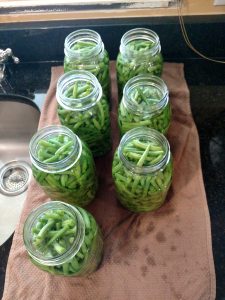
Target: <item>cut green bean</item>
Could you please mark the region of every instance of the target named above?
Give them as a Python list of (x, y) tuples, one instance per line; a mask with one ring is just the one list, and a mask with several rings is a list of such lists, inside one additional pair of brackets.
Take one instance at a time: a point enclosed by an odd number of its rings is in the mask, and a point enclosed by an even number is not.
[[(65, 171), (53, 173), (49, 173), (39, 169), (34, 165), (32, 165), (32, 169), (34, 177), (50, 198), (59, 200), (81, 206), (85, 206), (91, 202), (94, 199), (97, 188), (97, 176), (96, 178), (94, 163), (92, 155), (86, 145), (82, 143), (82, 148), (81, 155), (77, 162), (69, 169)], [(74, 145), (73, 141), (68, 139), (67, 135), (63, 136), (57, 137), (49, 137), (48, 140), (43, 139), (39, 141), (38, 145), (37, 156), (38, 160), (46, 164), (59, 163), (65, 160), (70, 154), (73, 151)], [(51, 156), (49, 159), (49, 153)]]
[(136, 212), (140, 212), (156, 210), (158, 208), (163, 204), (172, 180), (172, 159), (170, 158), (165, 167), (153, 172), (149, 172), (145, 171), (137, 173), (136, 168), (150, 167), (161, 161), (165, 156), (165, 150), (160, 144), (154, 141), (146, 141), (136, 138), (126, 143), (123, 148), (122, 153), (125, 160), (133, 166), (132, 169), (127, 168), (126, 164), (121, 162), (118, 154), (118, 150), (116, 150), (113, 161), (112, 174), (118, 198), (123, 206), (132, 211)]
[[(32, 228), (32, 246), (38, 255), (47, 258), (52, 259), (57, 258), (58, 262), (61, 255), (65, 255), (71, 248), (78, 233), (77, 227), (77, 223), (72, 215), (61, 209), (51, 209), (42, 214)], [(33, 258), (31, 258), (32, 262), (41, 269), (54, 275), (73, 276), (85, 276), (96, 270), (101, 260), (103, 244), (101, 233), (99, 228), (95, 220), (90, 213), (80, 208), (77, 208), (82, 216), (85, 228), (83, 241), (79, 248), (74, 250), (74, 256), (63, 263), (47, 266), (37, 261)]]
[[(126, 52), (128, 55), (124, 55), (122, 56), (120, 52), (118, 55), (116, 65), (119, 94), (121, 95), (124, 87), (127, 81), (131, 78), (137, 75), (142, 74), (150, 74), (158, 76), (161, 76), (162, 72), (163, 64), (163, 58), (160, 52), (153, 55), (149, 54), (149, 52), (155, 44), (151, 40), (137, 39), (130, 42), (126, 46)], [(132, 51), (132, 59), (129, 55)]]
[[(67, 109), (58, 104), (58, 114), (61, 124), (66, 126), (79, 136), (83, 141), (87, 143), (92, 152), (94, 156), (99, 156), (103, 155), (108, 152), (111, 148), (110, 127), (110, 121), (109, 108), (108, 103), (104, 95), (103, 95), (99, 101), (86, 109), (82, 110), (82, 103), (79, 110), (74, 110)], [(73, 96), (68, 96), (69, 93), (66, 90), (67, 97), (75, 100), (80, 99), (84, 96), (84, 92), (87, 91), (85, 97), (89, 96), (92, 97), (91, 94), (93, 90), (93, 86), (88, 83), (78, 79), (71, 88), (76, 90), (76, 99), (73, 98)], [(91, 104), (93, 100), (90, 97), (89, 103)], [(50, 157), (49, 160), (53, 159), (55, 158)], [(76, 88), (72, 87), (76, 85)]]
[(104, 93), (108, 100), (109, 96), (109, 87), (110, 83), (109, 78), (109, 57), (107, 51), (105, 50), (97, 55), (87, 59), (90, 55), (90, 53), (96, 46), (95, 42), (82, 40), (78, 40), (72, 45), (71, 49), (75, 53), (79, 54), (79, 58), (76, 59), (65, 56), (64, 61), (64, 73), (74, 70), (86, 70), (90, 72), (97, 77), (102, 87)]
[[(153, 86), (149, 85), (140, 84), (138, 87), (134, 87), (128, 95), (124, 95), (125, 98), (121, 102), (119, 106), (118, 115), (118, 121), (121, 135), (122, 135), (131, 129), (142, 126), (155, 129), (161, 133), (166, 134), (170, 125), (171, 119), (171, 108), (169, 100), (164, 106), (157, 108), (157, 106), (163, 97), (159, 90)], [(130, 106), (126, 105), (126, 102), (128, 102)], [(129, 107), (132, 106), (132, 109)]]

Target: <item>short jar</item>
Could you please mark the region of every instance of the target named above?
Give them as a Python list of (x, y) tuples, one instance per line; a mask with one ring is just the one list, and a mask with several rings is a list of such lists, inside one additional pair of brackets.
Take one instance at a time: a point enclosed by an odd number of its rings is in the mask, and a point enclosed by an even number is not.
[(155, 129), (164, 134), (166, 134), (168, 130), (171, 120), (171, 106), (170, 106), (168, 89), (166, 85), (162, 79), (158, 77), (153, 75), (146, 74), (144, 75), (139, 75), (132, 78), (127, 82), (124, 88), (123, 93), (122, 101), (120, 103), (118, 113), (118, 121), (121, 135), (133, 128), (143, 126)]
[(74, 206), (58, 201), (54, 201), (45, 203), (33, 210), (28, 216), (24, 224), (23, 233), (23, 238), (26, 249), (33, 264), (42, 270), (54, 275), (69, 276), (85, 276), (95, 271), (98, 267), (102, 257), (103, 247), (103, 241), (100, 229), (93, 216), (85, 210), (79, 207)]
[(92, 73), (82, 70), (75, 70), (62, 75), (59, 79), (57, 85), (56, 97), (58, 102), (58, 114), (61, 124), (68, 127), (84, 141), (90, 148), (94, 156), (100, 156), (106, 154), (111, 149), (110, 126), (110, 119), (109, 106), (105, 96), (102, 92), (102, 88), (97, 79)]
[(161, 52), (161, 47), (160, 40), (158, 36), (154, 31), (144, 28), (136, 28), (126, 32), (122, 37), (120, 45), (119, 53), (117, 57), (116, 67), (117, 73), (117, 77), (119, 93), (121, 95), (124, 87), (127, 81), (131, 78), (140, 74), (146, 74), (146, 73), (158, 76), (161, 76), (163, 67), (163, 58)]
[(109, 97), (109, 90), (110, 86), (109, 75), (109, 57), (107, 52), (104, 47), (104, 44), (100, 35), (96, 31), (87, 29), (83, 29), (72, 32), (68, 35), (65, 40), (64, 47), (64, 51), (65, 55), (64, 60), (64, 71), (66, 72), (74, 70), (86, 70), (90, 72), (96, 76), (100, 83), (106, 96)]
[(48, 196), (53, 199), (59, 199), (65, 202), (81, 206), (85, 206), (91, 202), (94, 198), (97, 190), (97, 179), (93, 157), (91, 152), (87, 146), (82, 142), (78, 136), (74, 134), (71, 130), (64, 126), (58, 125), (53, 125), (40, 129), (32, 138), (29, 147), (29, 151), (32, 164), (32, 171), (35, 179), (43, 189)]
[(122, 138), (114, 156), (112, 168), (112, 174), (118, 199), (124, 207), (133, 212), (142, 212), (157, 210), (164, 202), (172, 180), (172, 158), (169, 143), (164, 135), (155, 130), (144, 127), (138, 127), (127, 132)]

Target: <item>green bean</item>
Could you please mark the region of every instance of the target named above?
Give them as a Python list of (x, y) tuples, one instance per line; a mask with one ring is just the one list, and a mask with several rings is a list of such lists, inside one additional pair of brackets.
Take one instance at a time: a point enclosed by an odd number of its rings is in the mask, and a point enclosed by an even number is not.
[[(58, 114), (61, 124), (66, 126), (72, 130), (76, 134), (88, 145), (92, 152), (94, 156), (99, 156), (103, 155), (108, 152), (111, 148), (110, 127), (110, 122), (109, 107), (104, 95), (103, 95), (101, 99), (93, 106), (85, 110), (75, 111), (63, 108), (59, 103), (58, 108)], [(89, 84), (81, 82), (75, 83), (77, 92), (76, 93), (77, 99), (82, 98), (82, 93), (79, 93), (79, 89), (85, 91)], [(91, 94), (93, 87), (89, 91), (87, 96)], [(53, 159), (55, 158), (50, 157), (49, 160)]]
[(96, 45), (96, 43), (91, 41), (79, 41), (75, 43), (72, 48), (74, 50), (79, 50), (84, 48), (85, 49), (93, 49)]
[[(32, 230), (32, 244), (36, 252), (47, 258), (53, 258), (58, 257), (70, 250), (77, 235), (77, 226), (73, 216), (61, 209), (56, 209), (54, 210), (50, 209), (50, 210), (42, 214), (37, 221), (36, 226), (34, 223)], [(73, 276), (85, 276), (96, 270), (101, 259), (103, 243), (100, 230), (95, 220), (90, 213), (80, 208), (77, 208), (81, 214), (84, 221), (85, 231), (84, 239), (77, 253), (76, 250), (74, 256), (64, 263), (59, 265), (47, 266), (36, 261), (35, 259), (31, 258), (32, 262), (41, 269), (54, 275)]]
[(154, 141), (148, 142), (137, 138), (126, 143), (123, 148), (122, 153), (127, 162), (132, 163), (133, 167), (133, 171), (125, 166), (126, 165), (120, 161), (118, 154), (118, 150), (116, 150), (113, 161), (112, 170), (112, 174), (118, 198), (122, 205), (128, 209), (135, 212), (140, 212), (156, 210), (158, 208), (164, 203), (172, 178), (172, 160), (171, 158), (165, 167), (157, 171), (145, 173), (138, 173), (135, 171), (135, 167), (147, 167), (152, 166), (161, 161), (165, 155), (165, 150), (160, 144)]
[(166, 134), (170, 125), (171, 117), (171, 107), (169, 101), (164, 107), (154, 110), (156, 106), (162, 98), (162, 96), (156, 88), (148, 85), (149, 86), (144, 86), (134, 87), (130, 93), (130, 94), (126, 96), (129, 104), (133, 106), (132, 111), (125, 103), (125, 99), (122, 100), (119, 106), (118, 115), (118, 122), (120, 130), (121, 135), (133, 128), (143, 126), (155, 129), (161, 133)]
[[(32, 165), (32, 169), (34, 177), (49, 197), (53, 199), (59, 199), (62, 201), (81, 206), (85, 206), (91, 202), (94, 199), (97, 188), (97, 181), (93, 158), (87, 146), (82, 142), (82, 151), (80, 157), (73, 167), (68, 170), (62, 172), (50, 173), (45, 172)], [(57, 137), (51, 138), (47, 140), (42, 139), (38, 144), (38, 148), (37, 155), (39, 160), (44, 163), (53, 163), (62, 161), (70, 154), (74, 146), (73, 141), (64, 136), (57, 139)], [(49, 158), (47, 154), (54, 150), (51, 157)]]
[(74, 53), (79, 53), (79, 59), (72, 59), (65, 56), (64, 63), (64, 73), (74, 70), (86, 70), (90, 72), (97, 77), (103, 89), (104, 94), (106, 95), (107, 99), (109, 99), (109, 90), (110, 86), (109, 75), (109, 57), (107, 51), (105, 50), (97, 56), (89, 58), (86, 57), (91, 54), (88, 53), (93, 50), (94, 47), (96, 47), (96, 43), (91, 41), (81, 41), (81, 40), (74, 43), (70, 50), (74, 50)]
[(132, 53), (133, 59), (128, 56), (122, 56), (120, 52), (118, 55), (116, 65), (119, 94), (121, 96), (123, 88), (128, 80), (133, 77), (140, 74), (145, 74), (147, 73), (158, 76), (161, 76), (162, 72), (163, 64), (163, 58), (160, 52), (153, 56), (147, 52), (154, 46), (154, 43), (147, 40), (143, 40), (134, 40), (130, 42), (126, 45), (126, 50), (127, 54)]

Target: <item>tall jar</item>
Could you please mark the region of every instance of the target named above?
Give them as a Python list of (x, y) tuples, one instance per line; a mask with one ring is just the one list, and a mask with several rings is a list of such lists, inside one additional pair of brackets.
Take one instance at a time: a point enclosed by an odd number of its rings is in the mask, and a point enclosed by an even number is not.
[(31, 212), (24, 223), (23, 234), (24, 243), (32, 263), (42, 270), (54, 275), (71, 276), (85, 276), (95, 271), (99, 265), (102, 257), (103, 245), (102, 235), (100, 229), (93, 216), (88, 212), (82, 208), (73, 206), (59, 201), (54, 201), (43, 204)]
[(143, 212), (157, 210), (164, 202), (172, 180), (172, 158), (169, 144), (166, 138), (156, 130), (143, 127), (139, 127), (128, 131), (122, 138), (114, 156), (112, 170), (112, 174), (118, 198), (122, 205), (129, 210), (136, 212)]
[(59, 126), (52, 125), (41, 129), (33, 136), (30, 142), (29, 149), (32, 166), (33, 175), (35, 179), (43, 189), (48, 196), (53, 199), (59, 199), (62, 201), (81, 206), (85, 206), (91, 202), (94, 198), (97, 190), (97, 178), (92, 154), (88, 147), (82, 142), (78, 136), (74, 134), (71, 130), (64, 126), (59, 125)]
[(109, 57), (107, 52), (104, 47), (101, 37), (98, 33), (92, 30), (86, 29), (82, 29), (73, 32), (68, 35), (65, 40), (64, 47), (64, 51), (65, 55), (64, 60), (64, 71), (66, 72), (74, 70), (86, 70), (90, 72), (96, 76), (100, 83), (106, 96), (109, 97)]
[(122, 101), (120, 103), (118, 113), (118, 121), (121, 135), (133, 128), (143, 126), (155, 129), (164, 134), (166, 134), (168, 130), (170, 124), (171, 118), (171, 106), (170, 106), (168, 90), (166, 85), (162, 79), (158, 77), (153, 75), (146, 74), (144, 75), (139, 75), (132, 78), (127, 82), (124, 88), (123, 93)]
[(124, 34), (121, 40), (119, 53), (117, 59), (116, 65), (117, 73), (117, 77), (119, 93), (121, 95), (124, 87), (127, 81), (131, 78), (137, 75), (147, 73), (161, 77), (163, 65), (163, 58), (161, 53), (161, 49), (160, 40), (158, 36), (154, 31), (144, 28), (137, 28), (128, 31)]
[(72, 130), (76, 134), (89, 146), (94, 156), (100, 156), (106, 153), (111, 149), (110, 126), (110, 121), (109, 106), (105, 96), (102, 92), (102, 88), (97, 79), (94, 75), (87, 71), (81, 70), (77, 70), (66, 73), (59, 78), (57, 85), (56, 97), (58, 102), (58, 114), (61, 124), (66, 126)]

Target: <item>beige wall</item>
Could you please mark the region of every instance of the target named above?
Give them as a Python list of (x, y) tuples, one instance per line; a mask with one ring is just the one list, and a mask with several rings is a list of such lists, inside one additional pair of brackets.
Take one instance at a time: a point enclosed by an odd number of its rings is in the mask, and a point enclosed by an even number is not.
[[(62, 20), (72, 20), (91, 19), (124, 18), (146, 17), (171, 16), (177, 16), (177, 8), (159, 8), (157, 9), (140, 9), (132, 10), (134, 9), (103, 10), (92, 11), (62, 12), (33, 13), (15, 14), (0, 15), (0, 23), (26, 22), (35, 21)], [(225, 6), (213, 6), (213, 0), (184, 0), (184, 6), (182, 10), (183, 15), (216, 15), (225, 14)]]

